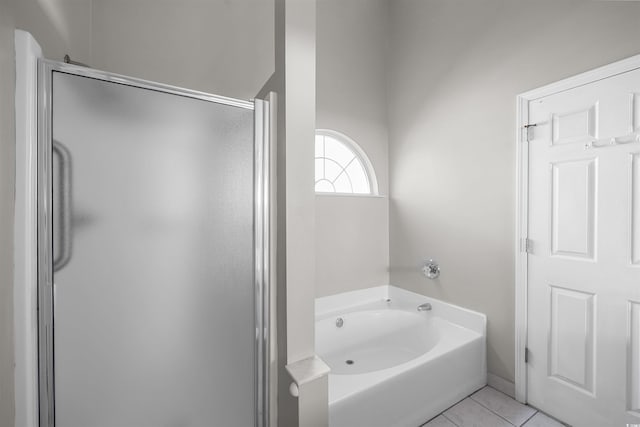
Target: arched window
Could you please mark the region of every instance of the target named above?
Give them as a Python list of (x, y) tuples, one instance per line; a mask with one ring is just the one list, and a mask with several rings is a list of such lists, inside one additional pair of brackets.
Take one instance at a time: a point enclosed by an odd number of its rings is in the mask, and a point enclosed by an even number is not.
[(378, 195), (378, 185), (371, 163), (362, 149), (349, 137), (338, 132), (326, 129), (316, 129), (316, 193), (366, 194)]
[(361, 194), (377, 195), (378, 191), (376, 178), (371, 164), (365, 153), (355, 142), (345, 135), (335, 131), (323, 129), (317, 129), (315, 140), (315, 193), (322, 193)]

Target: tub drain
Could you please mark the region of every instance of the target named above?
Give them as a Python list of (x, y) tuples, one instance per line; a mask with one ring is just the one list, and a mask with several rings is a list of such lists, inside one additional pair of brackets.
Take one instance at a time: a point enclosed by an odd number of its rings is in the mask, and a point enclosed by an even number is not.
[(354, 361), (349, 359), (348, 361), (347, 359), (345, 363), (348, 365), (350, 365), (354, 364)]

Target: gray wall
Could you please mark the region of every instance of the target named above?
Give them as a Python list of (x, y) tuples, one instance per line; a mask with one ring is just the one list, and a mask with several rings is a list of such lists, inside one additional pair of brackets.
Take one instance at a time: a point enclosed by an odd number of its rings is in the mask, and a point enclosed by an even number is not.
[(13, 6), (9, 0), (1, 0), (0, 5), (0, 243), (0, 312), (0, 426), (13, 426), (14, 418), (14, 392), (13, 365), (14, 361), (13, 332), (13, 254), (14, 160), (15, 155), (14, 132), (14, 107), (13, 102), (14, 96), (15, 74), (14, 48), (13, 44), (14, 18)]
[(211, 1), (199, 0), (93, 0), (91, 19), (92, 45), (91, 56), (86, 60), (95, 68), (231, 97), (249, 99), (255, 96), (274, 71), (274, 0)]
[(317, 10), (317, 76), (316, 127), (333, 129), (349, 136), (363, 148), (373, 165), (377, 176), (381, 197), (316, 196), (316, 297), (363, 288), (388, 284), (389, 244), (388, 221), (388, 146), (386, 84), (388, 27), (388, 4), (386, 0), (319, 0)]
[[(518, 93), (636, 54), (640, 53), (640, 2), (599, 2), (552, 0), (521, 2), (506, 0), (392, 0), (391, 7), (390, 87), (390, 162), (391, 200), (390, 211), (391, 283), (486, 313), (488, 317), (488, 367), (490, 372), (511, 381), (514, 377), (515, 97)], [(428, 256), (441, 261), (442, 275), (438, 281), (430, 281), (421, 276), (416, 266)]]
[(30, 32), (40, 45), (46, 58), (61, 61), (67, 53), (77, 60), (86, 60), (90, 53), (90, 26), (91, 0), (12, 0), (15, 5), (16, 18), (15, 23), (16, 28)]

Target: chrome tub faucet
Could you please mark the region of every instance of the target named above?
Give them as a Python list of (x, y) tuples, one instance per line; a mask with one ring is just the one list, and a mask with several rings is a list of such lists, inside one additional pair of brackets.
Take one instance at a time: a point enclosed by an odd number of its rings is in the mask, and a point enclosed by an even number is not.
[(426, 303), (422, 304), (417, 307), (417, 311), (428, 311), (432, 310), (432, 305), (429, 303)]

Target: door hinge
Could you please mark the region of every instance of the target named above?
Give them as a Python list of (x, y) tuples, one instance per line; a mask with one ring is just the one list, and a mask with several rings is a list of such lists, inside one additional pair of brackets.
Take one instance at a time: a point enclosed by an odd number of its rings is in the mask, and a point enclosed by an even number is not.
[(530, 352), (528, 348), (529, 347), (525, 347), (524, 358), (525, 363), (529, 363), (530, 356)]
[(532, 253), (533, 249), (533, 245), (531, 240), (528, 238), (521, 238), (521, 252), (528, 253)]

